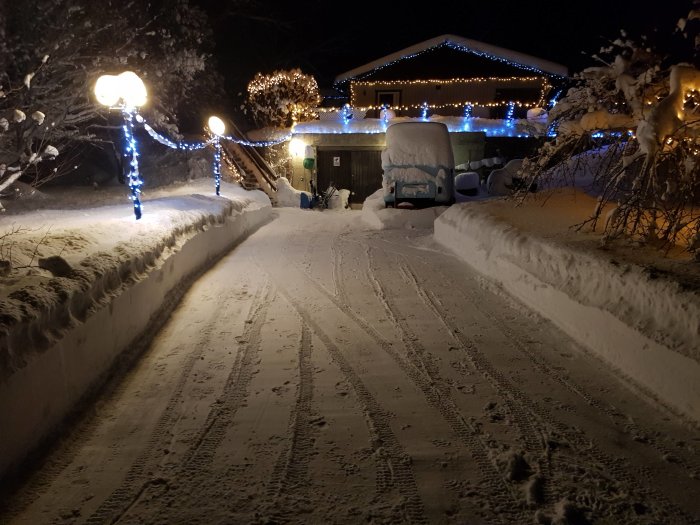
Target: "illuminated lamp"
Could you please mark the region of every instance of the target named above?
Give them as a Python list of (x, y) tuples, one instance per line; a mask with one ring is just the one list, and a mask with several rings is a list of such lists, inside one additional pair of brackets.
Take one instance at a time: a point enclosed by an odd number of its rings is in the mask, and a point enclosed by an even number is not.
[(94, 87), (94, 91), (97, 101), (101, 104), (110, 108), (118, 107), (121, 111), (124, 121), (123, 129), (125, 140), (125, 148), (124, 157), (130, 157), (128, 181), (136, 219), (140, 219), (142, 215), (142, 207), (140, 201), (141, 186), (143, 182), (140, 176), (138, 159), (139, 155), (133, 131), (137, 108), (145, 104), (147, 100), (147, 90), (142, 80), (134, 72), (126, 71), (117, 76), (111, 75), (104, 75), (98, 78)]

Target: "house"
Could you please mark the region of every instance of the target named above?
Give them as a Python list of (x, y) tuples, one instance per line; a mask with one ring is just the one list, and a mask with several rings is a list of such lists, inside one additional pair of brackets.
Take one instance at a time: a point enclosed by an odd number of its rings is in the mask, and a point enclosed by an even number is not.
[(344, 94), (349, 104), (341, 109), (328, 101), (319, 111), (319, 121), (297, 124), (293, 130), (294, 142), (292, 184), (299, 189), (309, 190), (309, 181), (315, 181), (320, 190), (331, 184), (353, 191), (353, 202), (360, 202), (381, 186), (381, 168), (380, 153), (384, 146), (384, 132), (392, 117), (398, 119), (443, 120), (449, 127), (456, 165), (498, 155), (510, 158), (524, 155), (537, 139), (532, 136), (532, 126), (518, 125), (519, 121), (526, 122), (529, 109), (549, 107), (568, 71), (565, 66), (515, 51), (454, 35), (442, 35), (416, 44), (338, 75), (334, 83), (335, 92)]
[(417, 116), (427, 107), (429, 112), (444, 115), (461, 115), (466, 107), (471, 106), (473, 117), (504, 118), (510, 103), (514, 103), (517, 117), (531, 107), (545, 107), (549, 102), (553, 85), (568, 75), (568, 68), (559, 64), (489, 44), (453, 35), (442, 35), (414, 45), (338, 75), (335, 80), (335, 87), (348, 93), (350, 106), (366, 108), (375, 113), (387, 104), (400, 116)]

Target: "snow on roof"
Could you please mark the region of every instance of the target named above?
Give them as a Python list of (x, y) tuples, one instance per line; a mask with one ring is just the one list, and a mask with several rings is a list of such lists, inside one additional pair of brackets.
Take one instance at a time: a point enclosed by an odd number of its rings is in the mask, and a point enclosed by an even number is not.
[(413, 57), (428, 50), (445, 45), (451, 48), (507, 63), (513, 66), (539, 73), (558, 76), (568, 76), (568, 68), (560, 64), (522, 53), (486, 43), (454, 35), (446, 34), (416, 44), (380, 58), (364, 65), (340, 74), (335, 79), (334, 83), (339, 84), (384, 67), (401, 60)]
[[(428, 120), (445, 123), (450, 133), (465, 132), (483, 132), (487, 136), (520, 137), (543, 136), (547, 130), (546, 121), (515, 119), (510, 126), (505, 119), (490, 119), (475, 117), (446, 116), (432, 115)], [(292, 130), (292, 135), (311, 134), (366, 134), (385, 133), (389, 125), (399, 122), (409, 122), (424, 121), (418, 117), (395, 117), (387, 123), (382, 119), (373, 118), (353, 119), (346, 123), (336, 120), (317, 120), (295, 124)]]

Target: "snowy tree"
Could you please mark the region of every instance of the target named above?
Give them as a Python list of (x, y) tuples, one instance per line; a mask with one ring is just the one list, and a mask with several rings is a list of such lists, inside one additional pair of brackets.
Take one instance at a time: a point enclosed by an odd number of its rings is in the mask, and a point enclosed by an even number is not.
[(301, 122), (311, 120), (316, 117), (315, 110), (320, 101), (318, 86), (314, 77), (303, 73), (299, 68), (287, 71), (281, 70), (268, 74), (257, 73), (247, 86), (247, 98), (243, 110), (250, 114), (256, 125), (261, 126), (291, 127), (295, 122)]
[[(580, 184), (576, 179), (583, 173), (591, 175), (590, 187), (598, 196), (598, 203), (589, 220), (582, 224), (595, 228), (602, 222), (606, 240), (625, 236), (664, 247), (680, 244), (700, 256), (700, 71), (688, 61), (669, 61), (666, 55), (653, 51), (649, 43), (637, 44), (622, 32), (621, 36), (594, 56), (601, 65), (585, 69), (574, 77), (574, 84), (549, 114), (549, 126), (556, 138), (544, 144), (535, 156), (524, 163), (522, 173), (527, 181), (525, 188)], [(685, 30), (684, 35), (695, 55), (698, 48), (695, 35)], [(699, 14), (692, 10), (688, 19), (697, 19)], [(682, 18), (678, 28), (685, 28), (687, 20)]]
[[(320, 102), (318, 84), (313, 76), (304, 74), (300, 69), (296, 68), (291, 70), (279, 70), (269, 74), (257, 73), (247, 86), (247, 98), (245, 104), (241, 107), (245, 114), (249, 113), (256, 125), (262, 127), (289, 128), (295, 123), (312, 120), (317, 117), (315, 110)], [(290, 157), (285, 143), (264, 148), (265, 159), (276, 173), (286, 176), (291, 176)]]
[[(15, 108), (31, 116), (38, 110), (45, 116), (41, 122), (29, 118), (1, 136), (2, 163), (15, 166), (41, 152), (47, 141), (71, 163), (58, 164), (48, 171), (35, 164), (22, 172), (28, 182), (37, 185), (72, 168), (84, 145), (109, 145), (120, 138), (119, 114), (111, 116), (93, 100), (92, 90), (95, 80), (104, 73), (117, 73), (128, 69), (137, 72), (149, 87), (149, 103), (144, 112), (151, 123), (169, 133), (177, 133), (177, 109), (190, 106), (202, 81), (213, 78), (208, 46), (211, 36), (205, 14), (186, 0), (163, 0), (156, 2), (90, 2), (86, 0), (26, 0), (19, 2), (0, 1), (0, 31), (5, 35), (0, 46), (0, 88), (5, 96), (0, 99), (0, 115), (8, 120)], [(0, 176), (0, 184), (8, 180)]]

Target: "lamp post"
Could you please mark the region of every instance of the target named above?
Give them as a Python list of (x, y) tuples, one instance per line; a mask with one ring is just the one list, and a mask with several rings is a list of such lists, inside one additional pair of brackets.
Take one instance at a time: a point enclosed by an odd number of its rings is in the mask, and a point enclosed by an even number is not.
[(118, 75), (104, 75), (98, 78), (94, 88), (95, 95), (99, 103), (107, 107), (120, 109), (124, 120), (123, 128), (126, 144), (126, 151), (125, 156), (130, 156), (129, 186), (131, 191), (130, 198), (133, 202), (135, 215), (137, 220), (141, 218), (142, 214), (140, 199), (141, 188), (143, 184), (139, 170), (137, 145), (133, 134), (134, 124), (137, 108), (145, 104), (147, 100), (147, 90), (142, 80), (134, 73), (129, 70)]
[(221, 165), (221, 148), (220, 139), (225, 133), (225, 124), (218, 116), (211, 116), (208, 120), (208, 127), (213, 135), (213, 142), (215, 151), (214, 156), (213, 170), (214, 174), (216, 195), (220, 195)]

